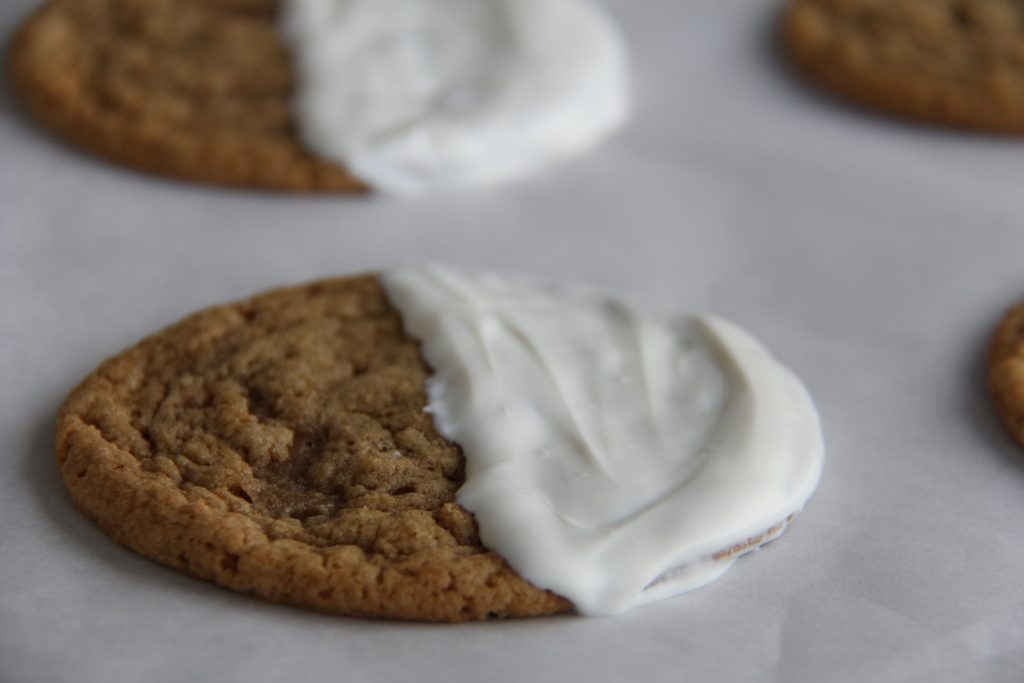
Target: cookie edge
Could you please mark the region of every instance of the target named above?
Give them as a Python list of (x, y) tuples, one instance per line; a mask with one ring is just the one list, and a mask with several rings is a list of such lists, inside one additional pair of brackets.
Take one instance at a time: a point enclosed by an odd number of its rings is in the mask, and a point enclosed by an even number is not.
[(994, 331), (988, 350), (988, 387), (997, 414), (1009, 433), (1020, 445), (1024, 447), (1024, 302), (1009, 309), (1001, 319)]

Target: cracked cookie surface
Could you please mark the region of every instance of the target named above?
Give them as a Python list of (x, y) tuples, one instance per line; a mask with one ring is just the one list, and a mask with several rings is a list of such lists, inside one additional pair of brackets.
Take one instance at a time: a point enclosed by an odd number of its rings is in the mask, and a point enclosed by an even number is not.
[(320, 281), (200, 312), (107, 360), (72, 392), (59, 413), (56, 456), (66, 485), (78, 506), (110, 536), (149, 558), (222, 585), (267, 599), (345, 615), (452, 621), (544, 614), (572, 609), (568, 601), (522, 580), (499, 556), (481, 546), (473, 516), (455, 503), (455, 492), (463, 480), (464, 460), (457, 446), (438, 433), (425, 409), (425, 381), (430, 371), (374, 276)]
[(33, 116), (51, 130), (75, 144), (114, 161), (148, 171), (200, 182), (297, 191), (364, 191), (366, 186), (342, 168), (315, 156), (300, 145), (289, 106), (294, 75), (288, 54), (276, 30), (277, 0), (51, 0), (26, 21), (11, 43), (8, 66), (15, 92)]
[(992, 340), (989, 351), (989, 386), (998, 414), (1013, 437), (1024, 447), (1024, 303), (1021, 303), (1006, 314), (997, 328)]
[(792, 0), (781, 24), (787, 49), (796, 63), (817, 83), (847, 98), (898, 115), (942, 124), (975, 128), (1004, 133), (1024, 134), (1024, 3), (1019, 0)]

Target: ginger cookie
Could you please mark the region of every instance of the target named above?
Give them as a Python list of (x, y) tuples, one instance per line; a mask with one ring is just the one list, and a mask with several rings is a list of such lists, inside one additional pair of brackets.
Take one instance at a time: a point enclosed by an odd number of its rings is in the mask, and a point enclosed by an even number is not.
[(989, 369), (988, 382), (997, 412), (1011, 434), (1020, 444), (1024, 446), (1024, 302), (1009, 311), (998, 326), (992, 340), (989, 351)]
[(322, 281), (199, 312), (107, 360), (72, 392), (60, 411), (56, 434), (57, 459), (66, 485), (77, 505), (114, 539), (149, 558), (204, 579), (260, 598), (344, 615), (449, 621), (548, 614), (572, 609), (567, 600), (527, 582), (481, 544), (474, 518), (454, 501), (464, 477), (464, 460), (459, 448), (436, 431), (426, 407), (424, 383), (429, 373), (416, 340), (408, 336), (375, 276)]
[(785, 44), (794, 61), (811, 79), (840, 96), (893, 114), (934, 123), (1012, 134), (1024, 134), (1024, 5), (1016, 0), (792, 0), (781, 22)]
[(289, 104), (294, 83), (289, 57), (276, 28), (276, 0), (52, 0), (32, 15), (15, 35), (9, 53), (9, 74), (16, 94), (36, 119), (66, 140), (116, 162), (165, 175), (202, 182), (282, 190), (357, 192), (366, 186), (338, 165), (318, 158), (300, 145)]
[(720, 318), (652, 315), (607, 297), (433, 265), (409, 265), (362, 277), (330, 280), (278, 291), (196, 314), (106, 361), (72, 393), (59, 413), (57, 459), (71, 496), (110, 536), (145, 556), (234, 589), (272, 600), (348, 615), (449, 621), (546, 614), (573, 609), (586, 616), (607, 615), (692, 590), (720, 577), (738, 558), (778, 537), (811, 496), (820, 477), (824, 448), (817, 410), (801, 382), (746, 333)]

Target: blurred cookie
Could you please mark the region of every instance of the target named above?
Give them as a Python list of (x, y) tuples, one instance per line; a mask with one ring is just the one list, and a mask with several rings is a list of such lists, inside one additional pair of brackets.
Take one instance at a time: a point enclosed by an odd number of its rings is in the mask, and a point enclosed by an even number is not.
[(502, 558), (482, 547), (474, 518), (454, 501), (464, 477), (464, 459), (458, 447), (439, 434), (425, 410), (428, 368), (374, 276), (323, 281), (200, 312), (107, 360), (72, 392), (59, 413), (56, 448), (60, 471), (75, 502), (111, 537), (147, 557), (199, 577), (264, 599), (348, 615), (451, 621), (545, 614), (572, 609), (569, 601), (534, 586), (512, 571)]
[(891, 113), (930, 122), (1016, 134), (1024, 133), (1024, 4), (1014, 0), (792, 0), (784, 15), (782, 24), (785, 44), (794, 61), (817, 83), (841, 96)]
[(149, 171), (203, 182), (298, 191), (362, 191), (366, 186), (339, 166), (315, 157), (300, 145), (289, 106), (293, 77), (288, 56), (276, 29), (277, 0), (51, 0), (26, 21), (14, 38), (7, 61), (15, 92), (34, 117), (65, 139), (112, 160)]
[(989, 387), (999, 415), (1014, 438), (1024, 446), (1024, 302), (1008, 312), (996, 329), (989, 351)]

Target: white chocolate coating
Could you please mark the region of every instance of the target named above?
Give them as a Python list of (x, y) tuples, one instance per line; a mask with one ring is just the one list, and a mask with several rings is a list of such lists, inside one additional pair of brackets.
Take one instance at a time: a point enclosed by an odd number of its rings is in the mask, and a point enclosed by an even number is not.
[(754, 339), (730, 323), (710, 317), (650, 315), (616, 301), (581, 292), (536, 287), (494, 276), (475, 276), (439, 266), (411, 266), (386, 271), (382, 280), (408, 331), (422, 342), (425, 357), (435, 372), (428, 381), (429, 409), (442, 434), (460, 444), (467, 460), (467, 478), (457, 500), (476, 515), (484, 544), (502, 555), (526, 579), (569, 598), (583, 615), (619, 613), (637, 604), (687, 591), (719, 577), (736, 555), (714, 556), (737, 545), (749, 550), (781, 532), (784, 522), (803, 507), (819, 481), (824, 451), (818, 415), (804, 386)]
[(590, 147), (625, 122), (629, 107), (625, 48), (612, 22), (589, 0), (285, 0), (281, 28), (292, 49), (298, 76), (293, 108), (303, 141), (320, 156), (339, 162), (376, 189), (406, 195), (451, 188), (486, 184), (525, 175), (551, 162)]

